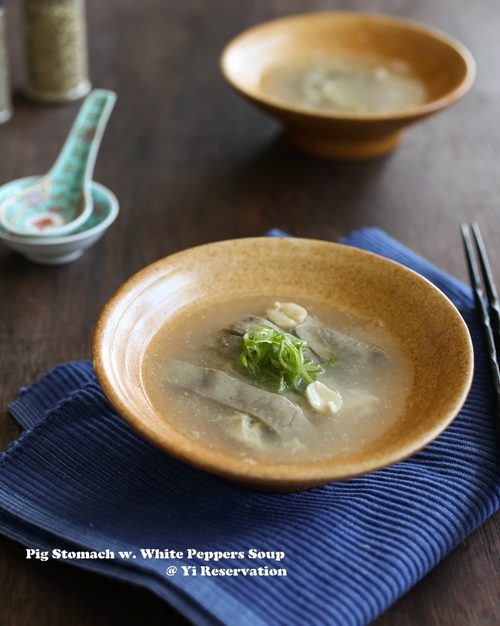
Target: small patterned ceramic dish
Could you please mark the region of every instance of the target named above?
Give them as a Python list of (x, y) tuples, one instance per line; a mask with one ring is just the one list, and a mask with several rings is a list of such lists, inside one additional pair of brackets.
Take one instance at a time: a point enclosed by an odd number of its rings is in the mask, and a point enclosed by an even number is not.
[(14, 187), (9, 195), (4, 196), (0, 204), (0, 223), (9, 233), (20, 236), (53, 237), (71, 234), (79, 227), (85, 223), (92, 213), (92, 202), (91, 183), (94, 166), (103, 133), (116, 99), (116, 93), (107, 90), (95, 89), (86, 99), (79, 112), (62, 149), (56, 161), (48, 173), (29, 184)]
[[(116, 218), (119, 211), (119, 204), (114, 194), (105, 187), (93, 181), (91, 187), (93, 202), (93, 211), (89, 218), (70, 235), (55, 237), (34, 238), (15, 235), (11, 234), (0, 225), (0, 240), (8, 247), (18, 252), (33, 262), (46, 265), (57, 265), (69, 263), (80, 257), (86, 249), (92, 245), (101, 237)], [(40, 177), (32, 176), (13, 181), (0, 188), (0, 202), (9, 195), (35, 182)]]

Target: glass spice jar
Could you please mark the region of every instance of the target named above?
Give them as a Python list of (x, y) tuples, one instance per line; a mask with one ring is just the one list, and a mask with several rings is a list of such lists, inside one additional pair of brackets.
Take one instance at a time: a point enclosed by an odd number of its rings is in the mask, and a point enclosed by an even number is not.
[(8, 67), (6, 41), (5, 17), (5, 13), (2, 0), (0, 0), (0, 123), (6, 122), (11, 117), (12, 111), (11, 104), (10, 87), (8, 73)]
[(58, 103), (78, 99), (84, 96), (90, 91), (91, 85), (88, 79), (87, 41), (84, 0), (24, 0), (26, 57), (27, 73), (26, 95), (32, 100), (49, 103)]

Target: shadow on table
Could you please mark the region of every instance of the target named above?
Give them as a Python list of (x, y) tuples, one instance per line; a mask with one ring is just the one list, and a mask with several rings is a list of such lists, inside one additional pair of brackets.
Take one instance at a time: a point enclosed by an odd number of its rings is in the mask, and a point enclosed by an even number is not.
[(327, 239), (333, 239), (353, 229), (376, 224), (373, 201), (378, 195), (377, 190), (391, 156), (356, 162), (339, 162), (322, 159), (302, 153), (290, 144), (283, 135), (279, 135), (245, 162), (237, 164), (230, 173), (224, 201), (225, 205), (237, 208), (232, 218), (228, 210), (227, 217), (231, 224), (231, 236), (258, 236), (275, 226), (297, 236), (321, 237)]

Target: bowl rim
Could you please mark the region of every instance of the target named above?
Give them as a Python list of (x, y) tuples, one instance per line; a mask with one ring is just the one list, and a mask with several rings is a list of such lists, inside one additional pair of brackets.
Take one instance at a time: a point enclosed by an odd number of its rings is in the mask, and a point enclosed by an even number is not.
[[(220, 56), (219, 67), (226, 81), (240, 94), (255, 101), (282, 111), (325, 120), (365, 121), (369, 122), (393, 120), (401, 120), (428, 115), (449, 106), (467, 93), (473, 85), (476, 75), (476, 64), (472, 54), (465, 45), (455, 38), (434, 27), (410, 20), (383, 13), (367, 13), (359, 11), (318, 11), (285, 16), (266, 21), (244, 30), (227, 43)], [(236, 81), (227, 66), (227, 59), (231, 51), (247, 36), (271, 25), (320, 18), (350, 18), (354, 19), (361, 18), (408, 28), (416, 32), (427, 35), (446, 44), (455, 50), (465, 62), (466, 72), (462, 82), (443, 96), (416, 106), (391, 112), (360, 112), (326, 111), (304, 106), (298, 106), (273, 97), (258, 90), (248, 89)]]
[[(117, 198), (113, 192), (103, 185), (95, 181), (91, 181), (91, 188), (95, 188), (108, 198), (110, 206), (110, 213), (104, 220), (92, 228), (73, 234), (58, 236), (23, 236), (1, 232), (0, 230), (0, 239), (10, 243), (26, 245), (27, 246), (46, 246), (72, 243), (92, 237), (106, 229), (114, 222), (119, 212), (119, 204)], [(5, 184), (1, 188), (13, 184), (22, 182), (35, 181), (43, 176), (28, 176), (17, 179)]]
[[(172, 445), (165, 434), (159, 437), (154, 427), (144, 422), (127, 404), (107, 376), (103, 345), (106, 332), (115, 332), (111, 318), (114, 314), (115, 305), (132, 293), (134, 288), (145, 281), (147, 285), (155, 284), (160, 278), (155, 275), (158, 269), (167, 269), (172, 261), (179, 262), (193, 251), (212, 250), (216, 246), (223, 246), (237, 242), (247, 247), (256, 241), (267, 240), (271, 241), (276, 238), (259, 237), (228, 240), (206, 244), (175, 253), (152, 263), (135, 274), (122, 284), (104, 306), (95, 325), (92, 341), (92, 360), (98, 380), (106, 396), (125, 422), (149, 442), (175, 458), (201, 469), (237, 482), (246, 483), (263, 488), (267, 485), (276, 488), (293, 484), (293, 489), (286, 488), (287, 491), (307, 488), (353, 477), (381, 469), (412, 456), (432, 442), (446, 429), (459, 413), (468, 396), (472, 382), (474, 368), (472, 343), (469, 331), (461, 315), (449, 298), (429, 280), (407, 267), (380, 255), (354, 247), (321, 240), (294, 238), (281, 240), (301, 245), (320, 244), (350, 249), (350, 254), (365, 255), (370, 260), (376, 258), (381, 262), (396, 266), (414, 280), (422, 281), (439, 296), (461, 329), (468, 366), (467, 373), (460, 382), (461, 393), (456, 397), (440, 419), (419, 436), (416, 442), (404, 439), (390, 457), (384, 456), (378, 459), (369, 458), (347, 471), (335, 471), (335, 465), (339, 466), (339, 459), (330, 459), (315, 463), (277, 464), (259, 461), (255, 464), (248, 464), (234, 455), (207, 447), (181, 434), (184, 446)], [(172, 430), (179, 432), (174, 427), (169, 425)], [(134, 302), (139, 295), (134, 294)], [(295, 469), (296, 478), (292, 475)]]

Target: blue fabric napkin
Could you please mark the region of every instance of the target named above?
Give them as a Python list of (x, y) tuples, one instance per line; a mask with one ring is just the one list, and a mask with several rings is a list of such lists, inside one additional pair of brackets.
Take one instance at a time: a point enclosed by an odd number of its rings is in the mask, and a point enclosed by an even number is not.
[[(8, 410), (26, 430), (0, 457), (0, 531), (30, 548), (30, 558), (55, 558), (151, 589), (198, 625), (282, 626), (325, 625), (362, 625), (370, 623), (500, 506), (500, 460), (494, 433), (485, 356), (470, 290), (376, 229), (355, 232), (342, 242), (376, 252), (411, 267), (438, 285), (461, 311), (471, 331), (476, 353), (476, 370), (472, 391), (460, 415), (436, 441), (409, 459), (375, 473), (301, 493), (278, 495), (252, 492), (185, 465), (167, 456), (137, 436), (115, 413), (100, 390), (90, 362), (72, 363), (58, 367), (21, 393)], [(89, 550), (89, 560), (77, 558)]]

